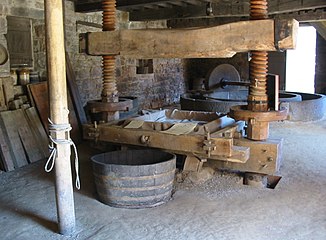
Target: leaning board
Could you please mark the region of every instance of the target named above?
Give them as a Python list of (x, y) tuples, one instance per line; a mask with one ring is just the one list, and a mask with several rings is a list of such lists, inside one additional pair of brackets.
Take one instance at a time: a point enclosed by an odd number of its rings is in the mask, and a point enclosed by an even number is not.
[(15, 167), (21, 167), (27, 165), (28, 163), (20, 137), (18, 132), (19, 124), (18, 125), (17, 120), (15, 117), (14, 111), (2, 111), (4, 112), (0, 112), (1, 123), (3, 131), (7, 133), (9, 143), (13, 152)]

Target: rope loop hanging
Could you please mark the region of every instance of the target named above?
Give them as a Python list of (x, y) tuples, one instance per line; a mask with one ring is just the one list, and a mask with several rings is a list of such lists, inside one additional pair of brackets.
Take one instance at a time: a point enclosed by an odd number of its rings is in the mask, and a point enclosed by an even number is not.
[[(75, 144), (70, 137), (67, 137), (65, 139), (61, 139), (53, 138), (51, 134), (52, 133), (57, 133), (61, 132), (65, 133), (69, 133), (72, 129), (70, 124), (55, 124), (49, 119), (48, 118), (49, 124), (49, 137), (50, 141), (51, 141), (49, 145), (50, 155), (45, 165), (45, 171), (50, 173), (53, 169), (55, 164), (55, 160), (57, 156), (57, 150), (56, 145), (62, 145), (67, 144), (73, 147), (74, 151), (75, 159), (74, 161), (75, 165), (76, 179), (75, 184), (77, 189), (79, 190), (80, 188), (79, 167), (79, 162), (77, 149)], [(69, 134), (66, 134), (66, 136), (69, 136)]]

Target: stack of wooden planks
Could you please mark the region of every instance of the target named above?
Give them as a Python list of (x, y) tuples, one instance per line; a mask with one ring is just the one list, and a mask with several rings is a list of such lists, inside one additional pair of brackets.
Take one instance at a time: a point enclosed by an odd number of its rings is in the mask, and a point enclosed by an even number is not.
[(24, 90), (24, 86), (16, 85), (15, 87), (12, 80), (10, 77), (2, 77), (0, 80), (0, 169), (4, 171), (11, 171), (15, 169), (45, 158), (48, 156), (48, 138), (40, 119), (36, 109), (30, 106), (29, 100)]
[(0, 112), (0, 148), (1, 168), (5, 171), (11, 171), (15, 169), (45, 158), (48, 156), (48, 141), (47, 135), (42, 125), (35, 108), (33, 107), (23, 109), (19, 109), (11, 111), (4, 111)]
[[(49, 112), (49, 98), (47, 82), (41, 82), (33, 84), (23, 85), (14, 85), (14, 80), (10, 77), (0, 77), (0, 171), (11, 171), (15, 169), (45, 158), (49, 156), (48, 145), (48, 136), (47, 136)], [(81, 140), (81, 125), (87, 122), (86, 116), (83, 107), (81, 103), (75, 76), (68, 54), (66, 53), (66, 72), (68, 88), (68, 98), (69, 120), (72, 127), (70, 134), (75, 143), (78, 144)]]

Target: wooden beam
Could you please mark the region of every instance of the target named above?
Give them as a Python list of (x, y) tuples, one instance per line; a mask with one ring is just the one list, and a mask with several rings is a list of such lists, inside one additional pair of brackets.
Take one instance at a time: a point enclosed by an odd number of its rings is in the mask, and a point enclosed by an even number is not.
[[(149, 147), (162, 149), (180, 154), (191, 155), (205, 159), (207, 158), (224, 161), (242, 163), (246, 162), (249, 157), (249, 148), (240, 146), (233, 146), (233, 138), (211, 138), (212, 143), (216, 149), (212, 150), (210, 155), (207, 154), (207, 150), (204, 148), (206, 139), (204, 135), (191, 134), (179, 135), (173, 135), (154, 130), (132, 129), (124, 128), (116, 126), (111, 126), (107, 124), (100, 124), (97, 129), (92, 128), (95, 126), (85, 124), (83, 127), (83, 133), (84, 139), (115, 143)], [(94, 135), (94, 130), (99, 134)]]
[(278, 172), (281, 165), (282, 157), (282, 151), (283, 139), (269, 139), (265, 141), (253, 141), (246, 139), (235, 139), (234, 142), (237, 145), (251, 148), (250, 149), (250, 155), (249, 160), (245, 163), (237, 163), (218, 161), (211, 161), (210, 164), (220, 169), (234, 170), (238, 171), (247, 172), (251, 172), (265, 174), (273, 175)]
[(76, 81), (76, 77), (68, 54), (66, 51), (66, 74), (68, 87), (71, 97), (72, 102), (77, 116), (80, 129), (81, 129), (82, 124), (83, 124), (87, 123), (87, 119), (86, 116), (81, 100), (80, 95)]
[[(239, 16), (237, 17), (215, 17), (193, 18), (186, 18), (172, 19), (167, 21), (168, 28), (186, 28), (201, 27), (216, 26), (229, 23), (249, 20), (249, 16)], [(272, 19), (295, 19), (301, 23), (308, 22), (315, 22), (326, 21), (326, 8), (319, 8), (321, 9), (308, 10), (289, 12), (280, 14), (268, 15)]]
[(311, 23), (311, 24), (322, 37), (326, 40), (326, 21), (321, 21), (323, 22), (317, 22)]
[(270, 15), (271, 18), (280, 19), (295, 19), (301, 23), (308, 22), (312, 22), (325, 21), (326, 19), (326, 8), (318, 8), (320, 9), (305, 10), (293, 12), (281, 13), (283, 14)]
[[(55, 125), (60, 126), (69, 124), (68, 115), (69, 113), (68, 108), (66, 76), (65, 60), (64, 37), (63, 4), (62, 0), (44, 0), (45, 12), (46, 34), (46, 43), (47, 65), (50, 107), (50, 118)], [(73, 233), (75, 229), (75, 216), (73, 195), (72, 178), (70, 159), (71, 153), (70, 144), (55, 144), (56, 150), (53, 161), (55, 161), (55, 174), (56, 178), (55, 182), (56, 192), (56, 197), (58, 224), (59, 233), (65, 235), (69, 235)], [(69, 132), (61, 130), (51, 132), (51, 137), (54, 139), (70, 139)]]
[[(187, 6), (188, 4), (195, 5), (202, 4), (202, 2), (198, 0), (187, 1), (183, 0), (131, 0), (133, 1), (127, 0), (118, 0), (116, 6), (117, 4), (117, 9), (123, 11), (128, 11), (140, 9), (150, 9), (152, 5), (153, 6), (155, 5), (159, 6), (159, 5), (163, 6), (167, 5)], [(101, 0), (80, 0), (75, 2), (75, 11), (78, 12), (87, 12), (102, 11), (102, 5)]]
[[(207, 16), (206, 5), (202, 4), (203, 5), (189, 5), (186, 7), (174, 7), (173, 9), (155, 10), (142, 10), (138, 11), (130, 12), (130, 20), (133, 21), (156, 20), (170, 19), (183, 18), (188, 18), (203, 17)], [(300, 11), (304, 11), (317, 9), (326, 7), (326, 2), (323, 0), (291, 0), (287, 1), (269, 1), (268, 12), (271, 15)], [(236, 2), (226, 3), (220, 2), (216, 3), (212, 3), (212, 16), (221, 17), (232, 17), (249, 16), (249, 5), (248, 1), (238, 1)]]
[[(121, 30), (110, 32), (96, 32), (87, 34), (88, 54), (93, 55), (120, 55), (131, 58), (220, 58), (231, 57), (238, 52), (246, 52), (250, 50), (267, 51), (276, 51), (276, 46), (282, 45), (282, 49), (291, 49), (295, 47), (296, 33), (298, 26), (298, 22), (294, 20), (288, 20), (285, 22), (276, 22), (269, 19), (267, 20), (243, 21), (209, 28), (178, 30), (164, 29), (156, 30)], [(274, 24), (276, 29), (274, 32)], [(274, 41), (278, 38), (278, 42)]]

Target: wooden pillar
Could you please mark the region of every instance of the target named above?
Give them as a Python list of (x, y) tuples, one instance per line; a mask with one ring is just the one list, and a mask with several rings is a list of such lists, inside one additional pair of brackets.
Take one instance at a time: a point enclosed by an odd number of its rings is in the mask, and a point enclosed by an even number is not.
[[(66, 80), (65, 57), (64, 40), (63, 7), (63, 0), (44, 0), (45, 8), (46, 34), (47, 60), (48, 81), (49, 91), (50, 113), (50, 118), (54, 124), (69, 124), (68, 115)], [(56, 144), (57, 152), (55, 162), (55, 174), (56, 178), (55, 182), (58, 223), (58, 229), (60, 234), (69, 235), (75, 230), (75, 218), (72, 180), (70, 158), (71, 153), (69, 144)], [(62, 131), (50, 134), (55, 139), (65, 139), (69, 138), (69, 133)]]

